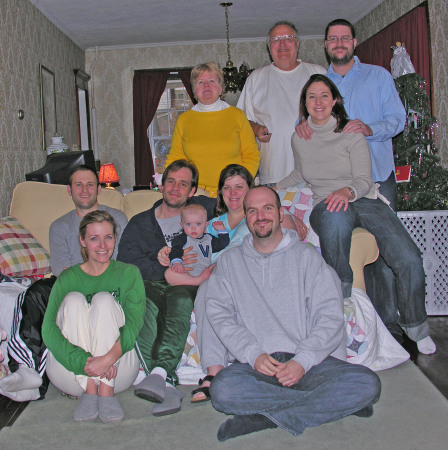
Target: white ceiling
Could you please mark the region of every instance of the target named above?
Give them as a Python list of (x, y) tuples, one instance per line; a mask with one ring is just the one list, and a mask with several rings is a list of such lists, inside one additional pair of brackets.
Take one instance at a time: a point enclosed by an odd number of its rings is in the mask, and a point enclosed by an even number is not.
[[(104, 47), (131, 46), (177, 42), (207, 41), (222, 40), (226, 38), (225, 11), (216, 0), (30, 0), (34, 5), (83, 50), (97, 46)], [(384, 0), (235, 0), (229, 10), (230, 40), (264, 38), (271, 25), (279, 20), (289, 20), (297, 25), (300, 37), (322, 36), (327, 23), (336, 18), (346, 18), (354, 24)]]

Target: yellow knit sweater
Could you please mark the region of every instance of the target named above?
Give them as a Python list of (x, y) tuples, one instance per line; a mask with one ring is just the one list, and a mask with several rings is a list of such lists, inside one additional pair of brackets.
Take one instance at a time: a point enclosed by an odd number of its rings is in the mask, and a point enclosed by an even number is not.
[(176, 123), (172, 139), (170, 151), (167, 157), (166, 166), (177, 159), (187, 159), (195, 163), (199, 172), (199, 185), (215, 195), (221, 171), (229, 164), (239, 164), (247, 168), (254, 177), (259, 167), (260, 153), (252, 129), (243, 111), (232, 106), (220, 111), (200, 112), (190, 110), (180, 115)]

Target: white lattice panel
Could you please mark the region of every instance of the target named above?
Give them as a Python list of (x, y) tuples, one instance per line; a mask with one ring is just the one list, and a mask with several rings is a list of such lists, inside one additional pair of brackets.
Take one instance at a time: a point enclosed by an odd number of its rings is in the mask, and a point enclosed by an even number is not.
[(420, 211), (416, 212), (399, 212), (398, 216), (423, 254), (423, 262), (426, 275), (426, 307), (428, 315), (448, 315), (448, 211)]

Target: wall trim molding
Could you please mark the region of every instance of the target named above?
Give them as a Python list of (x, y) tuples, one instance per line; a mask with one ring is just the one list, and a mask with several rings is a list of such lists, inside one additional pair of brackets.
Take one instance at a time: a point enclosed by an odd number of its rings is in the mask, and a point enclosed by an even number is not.
[[(227, 43), (226, 39), (217, 39), (213, 40), (208, 40), (186, 41), (167, 42), (155, 43), (137, 44), (129, 45), (107, 46), (90, 47), (85, 50), (85, 52), (95, 52), (97, 48), (98, 51), (113, 50), (132, 49), (139, 48), (158, 47), (175, 46), (195, 45), (214, 44), (225, 44)], [(260, 42), (266, 41), (266, 37), (257, 37), (255, 38), (246, 38), (230, 39), (231, 43)], [(307, 40), (324, 39), (324, 35), (315, 35), (313, 36), (299, 36), (299, 40), (302, 41)]]

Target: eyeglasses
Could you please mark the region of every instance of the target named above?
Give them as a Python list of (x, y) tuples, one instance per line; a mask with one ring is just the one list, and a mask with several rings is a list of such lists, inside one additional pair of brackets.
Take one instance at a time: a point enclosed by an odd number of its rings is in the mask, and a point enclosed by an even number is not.
[(297, 36), (295, 35), (282, 35), (280, 36), (276, 36), (269, 39), (269, 42), (272, 44), (279, 44), (282, 40), (287, 42), (288, 44), (297, 40)]
[(340, 41), (344, 43), (347, 43), (353, 40), (354, 39), (349, 36), (345, 36), (339, 37), (335, 36), (332, 36), (328, 37), (327, 41), (331, 43), (337, 43)]

